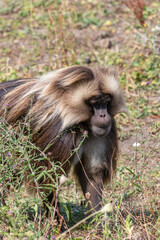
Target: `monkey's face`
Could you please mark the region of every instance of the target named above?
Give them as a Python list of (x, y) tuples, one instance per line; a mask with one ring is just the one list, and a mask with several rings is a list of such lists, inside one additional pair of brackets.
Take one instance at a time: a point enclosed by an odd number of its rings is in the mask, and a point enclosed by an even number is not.
[(89, 127), (92, 132), (93, 135), (96, 136), (103, 136), (107, 135), (110, 131), (112, 122), (111, 117), (108, 112), (109, 104), (111, 100), (111, 96), (107, 94), (101, 94), (101, 95), (93, 97), (89, 100), (88, 99), (87, 103), (90, 107), (92, 112), (92, 115), (88, 123)]

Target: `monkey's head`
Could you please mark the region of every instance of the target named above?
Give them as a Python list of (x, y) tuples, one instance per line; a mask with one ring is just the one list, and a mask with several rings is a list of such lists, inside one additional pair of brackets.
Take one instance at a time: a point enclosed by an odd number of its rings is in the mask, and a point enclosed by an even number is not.
[[(20, 98), (19, 103), (16, 98), (16, 105), (13, 106), (11, 111), (9, 117), (13, 118), (14, 112), (17, 118), (23, 111), (26, 112), (25, 107), (33, 96), (33, 105), (28, 113), (31, 117), (31, 120), (35, 128), (43, 128), (49, 124), (55, 124), (58, 120), (60, 132), (66, 129), (82, 123), (86, 126), (90, 133), (96, 136), (103, 136), (109, 133), (112, 125), (114, 116), (121, 112), (128, 112), (124, 102), (117, 78), (113, 70), (109, 68), (99, 67), (91, 68), (83, 66), (74, 66), (66, 68), (60, 69), (43, 76), (32, 85), (29, 91)], [(25, 91), (28, 90), (28, 85), (22, 85)], [(16, 89), (19, 95), (19, 88)]]
[(61, 69), (53, 72), (41, 79), (46, 84), (45, 77), (49, 83), (46, 88), (44, 85), (43, 95), (46, 95), (46, 101), (48, 96), (54, 96), (48, 98), (48, 100), (53, 100), (49, 105), (53, 104), (54, 100), (56, 103), (56, 106), (53, 112), (53, 115), (59, 115), (62, 120), (62, 129), (67, 129), (65, 128), (71, 127), (80, 123), (85, 123), (88, 127), (91, 133), (96, 136), (102, 136), (108, 134), (111, 128), (112, 122), (113, 117), (118, 113), (127, 111), (122, 95), (117, 78), (115, 75), (114, 71), (109, 68), (105, 68), (101, 67), (91, 68), (83, 66), (72, 66), (72, 67)]

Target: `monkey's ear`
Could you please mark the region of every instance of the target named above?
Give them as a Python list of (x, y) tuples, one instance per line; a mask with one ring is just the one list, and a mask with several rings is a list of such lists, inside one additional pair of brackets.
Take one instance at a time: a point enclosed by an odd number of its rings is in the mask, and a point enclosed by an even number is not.
[(121, 92), (118, 93), (113, 96), (113, 98), (111, 104), (111, 109), (110, 107), (111, 111), (111, 115), (115, 116), (116, 115), (119, 113), (127, 113), (125, 114), (129, 115), (128, 109), (126, 105)]
[(60, 69), (58, 73), (59, 77), (58, 85), (60, 85), (62, 87), (68, 87), (76, 83), (84, 81), (89, 81), (94, 79), (94, 75), (91, 69), (87, 67), (83, 66), (71, 66), (73, 67), (63, 68), (65, 69)]

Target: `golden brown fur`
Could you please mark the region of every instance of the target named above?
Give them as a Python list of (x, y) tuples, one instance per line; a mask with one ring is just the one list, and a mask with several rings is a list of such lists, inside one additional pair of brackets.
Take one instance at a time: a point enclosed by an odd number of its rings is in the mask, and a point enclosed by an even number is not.
[[(32, 122), (36, 123), (35, 129), (38, 128), (43, 127), (49, 122), (55, 119), (55, 117), (59, 117), (64, 120), (62, 129), (64, 129), (86, 120), (90, 117), (88, 107), (85, 103), (86, 100), (102, 92), (113, 94), (112, 109), (112, 114), (113, 116), (122, 111), (126, 111), (119, 86), (117, 79), (114, 74), (110, 69), (100, 68), (91, 69), (86, 67), (74, 66), (65, 69), (61, 69), (50, 73), (38, 79), (26, 79), (20, 86), (15, 88), (12, 92), (6, 93), (1, 102), (1, 108), (0, 113), (2, 116), (3, 108), (7, 104), (9, 110), (7, 116), (7, 121), (14, 122), (23, 114), (29, 115), (33, 115)], [(5, 84), (3, 88), (5, 90)], [(19, 81), (20, 85), (21, 81)]]
[[(4, 116), (7, 121), (12, 124), (19, 120), (24, 120), (24, 118), (30, 122), (33, 137), (32, 141), (43, 151), (49, 156), (50, 160), (54, 162), (59, 161), (67, 174), (73, 163), (75, 168), (75, 172), (78, 178), (84, 194), (85, 195), (88, 191), (91, 195), (90, 200), (94, 209), (99, 209), (103, 185), (103, 182), (109, 180), (116, 167), (118, 146), (117, 148), (117, 140), (116, 127), (114, 119), (115, 115), (121, 112), (125, 112), (126, 108), (124, 103), (118, 81), (113, 71), (109, 68), (98, 67), (92, 68), (81, 66), (74, 66), (53, 71), (47, 74), (38, 79), (25, 79), (7, 82), (0, 84), (0, 116)], [(108, 105), (108, 119), (106, 124), (109, 130), (105, 136), (96, 136), (92, 132), (88, 124), (93, 114), (93, 112), (87, 102), (96, 96), (105, 96), (107, 93), (111, 99)], [(82, 139), (84, 130), (88, 130), (88, 138), (85, 140), (78, 153), (80, 155), (75, 154), (71, 157), (70, 153), (74, 148), (78, 146)], [(44, 161), (44, 165), (49, 163)], [(49, 164), (47, 168), (52, 168)], [(5, 111), (7, 105), (7, 113)]]

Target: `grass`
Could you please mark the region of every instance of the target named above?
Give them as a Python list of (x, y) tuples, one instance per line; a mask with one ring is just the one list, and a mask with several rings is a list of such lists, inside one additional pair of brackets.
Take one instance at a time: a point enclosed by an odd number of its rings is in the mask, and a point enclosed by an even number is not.
[[(107, 219), (103, 227), (104, 239), (160, 239), (159, 192), (159, 171), (159, 143), (160, 137), (159, 112), (160, 108), (159, 101), (160, 68), (159, 29), (159, 10), (160, 5), (158, 1), (154, 1), (146, 7), (144, 12), (146, 27), (142, 27), (131, 11), (119, 1), (85, 1), (76, 1), (58, 0), (54, 1), (50, 0), (9, 1), (5, 0), (1, 2), (0, 17), (0, 81), (24, 77), (33, 77), (57, 68), (75, 64), (94, 65), (115, 65), (131, 116), (122, 115), (117, 117), (120, 151), (117, 173), (111, 184), (104, 188), (103, 204), (112, 203), (113, 209), (112, 213), (103, 216)], [(54, 218), (54, 208), (52, 218), (46, 219), (39, 187), (36, 196), (28, 197), (24, 190), (22, 182), (27, 169), (33, 170), (32, 174), (38, 174), (33, 166), (29, 166), (33, 157), (30, 153), (34, 147), (30, 142), (30, 131), (26, 134), (22, 126), (18, 138), (13, 129), (1, 119), (0, 126), (0, 194), (5, 196), (6, 206), (0, 198), (0, 235), (6, 239), (54, 239), (58, 232), (58, 226)], [(87, 208), (80, 206), (83, 198), (73, 179), (68, 179), (66, 183), (58, 188), (61, 205), (61, 210), (70, 228), (86, 216)], [(83, 222), (83, 223), (65, 238), (68, 239), (91, 239), (95, 236), (95, 227), (93, 221)], [(40, 162), (44, 156), (34, 156)], [(108, 48), (108, 41), (112, 42)], [(17, 175), (17, 168), (20, 173)]]

